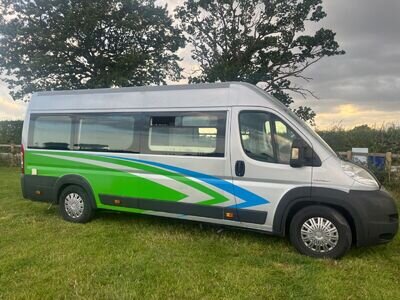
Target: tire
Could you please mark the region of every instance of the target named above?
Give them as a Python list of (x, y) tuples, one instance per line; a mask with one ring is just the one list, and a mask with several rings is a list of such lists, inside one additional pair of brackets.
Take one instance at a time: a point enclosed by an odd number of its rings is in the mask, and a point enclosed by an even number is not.
[(350, 249), (352, 242), (352, 234), (351, 229), (346, 219), (337, 210), (324, 206), (308, 206), (297, 212), (292, 219), (290, 225), (290, 240), (294, 247), (301, 253), (308, 256), (318, 258), (329, 258), (336, 259), (341, 257)]
[(62, 217), (67, 221), (77, 223), (84, 223), (89, 222), (93, 218), (94, 214), (94, 209), (92, 205), (92, 202), (88, 194), (82, 187), (75, 185), (68, 186), (61, 192), (59, 202), (59, 210)]

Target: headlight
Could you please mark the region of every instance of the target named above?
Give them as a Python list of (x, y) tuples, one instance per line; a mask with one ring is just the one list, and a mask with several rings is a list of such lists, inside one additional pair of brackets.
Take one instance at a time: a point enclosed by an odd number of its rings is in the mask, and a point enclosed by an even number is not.
[(347, 175), (359, 183), (364, 185), (380, 187), (376, 179), (368, 171), (361, 167), (355, 164), (350, 162), (342, 161), (341, 165), (344, 172)]

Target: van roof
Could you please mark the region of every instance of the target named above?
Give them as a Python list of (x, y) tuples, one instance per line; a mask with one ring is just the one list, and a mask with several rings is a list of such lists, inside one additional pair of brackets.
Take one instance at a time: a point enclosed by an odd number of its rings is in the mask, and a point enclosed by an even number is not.
[[(118, 88), (107, 88), (89, 89), (67, 90), (46, 91), (33, 93), (38, 96), (46, 96), (53, 95), (57, 96), (64, 95), (90, 94), (115, 93), (125, 93), (140, 92), (163, 91), (185, 90), (208, 89), (229, 88), (232, 82), (223, 82), (221, 83), (210, 83), (188, 84), (169, 85), (153, 86), (124, 87)], [(235, 82), (234, 84), (251, 85), (246, 83), (239, 82)]]
[(179, 85), (153, 86), (78, 90), (50, 91), (34, 93), (27, 109), (32, 112), (71, 111), (120, 110), (138, 109), (198, 108), (205, 107), (257, 106), (265, 106), (279, 110), (286, 109), (285, 106), (261, 89), (248, 83), (238, 82), (226, 82), (222, 83), (210, 83)]

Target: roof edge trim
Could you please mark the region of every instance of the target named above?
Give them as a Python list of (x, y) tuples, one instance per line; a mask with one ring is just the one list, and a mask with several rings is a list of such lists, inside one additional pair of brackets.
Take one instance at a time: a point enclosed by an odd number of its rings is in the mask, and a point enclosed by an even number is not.
[(230, 88), (231, 82), (223, 82), (221, 83), (209, 83), (172, 85), (154, 86), (125, 87), (119, 88), (109, 88), (91, 89), (71, 90), (49, 91), (37, 92), (33, 95), (39, 96), (62, 95), (100, 94), (113, 93), (143, 92), (162, 91), (188, 90), (205, 89)]

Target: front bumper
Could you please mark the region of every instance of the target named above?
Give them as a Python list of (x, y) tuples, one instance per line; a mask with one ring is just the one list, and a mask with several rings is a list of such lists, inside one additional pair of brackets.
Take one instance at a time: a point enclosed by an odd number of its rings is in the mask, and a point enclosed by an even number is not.
[(357, 213), (358, 217), (355, 221), (358, 224), (356, 240), (357, 246), (364, 246), (385, 243), (390, 241), (394, 238), (398, 231), (399, 223), (399, 215), (395, 200), (391, 196), (387, 191), (382, 189), (375, 191), (351, 191), (349, 195), (349, 201)]

